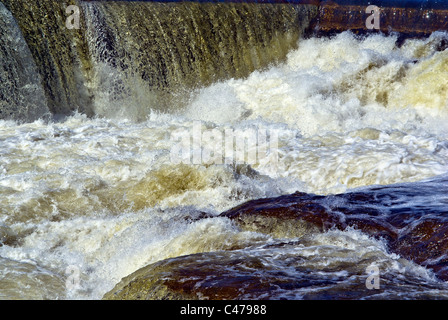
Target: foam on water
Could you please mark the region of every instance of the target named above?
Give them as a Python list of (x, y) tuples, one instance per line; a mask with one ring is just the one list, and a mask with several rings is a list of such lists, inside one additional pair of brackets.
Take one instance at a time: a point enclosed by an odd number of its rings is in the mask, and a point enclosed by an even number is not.
[[(414, 40), (399, 48), (395, 46), (396, 37), (373, 36), (360, 40), (350, 33), (342, 33), (331, 40), (315, 38), (300, 42), (298, 49), (290, 53), (286, 63), (265, 71), (254, 72), (249, 78), (229, 81), (223, 84), (216, 84), (198, 94), (187, 113), (205, 121), (239, 121), (243, 120), (264, 121), (287, 125), (280, 147), (280, 175), (297, 178), (308, 183), (310, 192), (324, 193), (344, 191), (348, 188), (371, 184), (388, 184), (403, 181), (413, 181), (446, 172), (446, 148), (448, 105), (444, 64), (447, 51), (435, 51), (437, 41), (446, 38), (445, 34), (436, 33), (426, 40)], [(217, 90), (223, 97), (215, 98)], [(263, 172), (263, 168), (258, 165), (257, 169)], [(203, 112), (209, 108), (213, 112)]]
[[(426, 40), (416, 40), (397, 48), (394, 37), (374, 36), (359, 40), (348, 32), (331, 39), (311, 39), (300, 42), (299, 49), (290, 52), (286, 63), (252, 73), (248, 78), (219, 82), (193, 93), (189, 107), (176, 114), (151, 113), (146, 120), (138, 123), (122, 119), (90, 118), (76, 114), (60, 122), (39, 121), (20, 125), (10, 121), (0, 121), (0, 224), (15, 240), (0, 247), (1, 265), (17, 271), (27, 269), (15, 283), (18, 295), (23, 298), (36, 298), (36, 291), (18, 291), (28, 283), (30, 274), (38, 274), (43, 283), (28, 285), (44, 287), (45, 297), (72, 298), (99, 298), (125, 276), (147, 264), (168, 258), (192, 253), (242, 248), (273, 240), (267, 235), (241, 231), (228, 220), (214, 216), (247, 200), (303, 191), (324, 194), (340, 192), (367, 185), (417, 181), (446, 173), (448, 168), (448, 112), (446, 82), (447, 51), (436, 51), (436, 42), (447, 35), (437, 34)], [(232, 164), (174, 164), (170, 162), (170, 151), (174, 143), (171, 135), (177, 130), (191, 130), (198, 119), (204, 127), (222, 132), (228, 129), (245, 129), (249, 127), (279, 131), (277, 170), (273, 171), (268, 161), (244, 166)], [(311, 265), (340, 263), (336, 256), (347, 260), (344, 266), (369, 257), (398, 272), (404, 268), (417, 277), (432, 281), (422, 268), (389, 255), (379, 242), (348, 232), (314, 235), (313, 244), (300, 249), (303, 254), (324, 253), (324, 258)], [(65, 291), (66, 267), (76, 265), (81, 271), (82, 290)], [(346, 255), (346, 246), (354, 256)]]

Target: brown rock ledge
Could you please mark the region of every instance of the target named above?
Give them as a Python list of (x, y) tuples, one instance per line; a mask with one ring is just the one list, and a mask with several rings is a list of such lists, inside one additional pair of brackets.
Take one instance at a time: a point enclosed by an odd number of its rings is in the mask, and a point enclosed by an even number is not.
[[(292, 240), (267, 244), (264, 248), (257, 247), (215, 252), (207, 252), (163, 260), (143, 268), (125, 278), (111, 291), (105, 295), (104, 299), (293, 299), (361, 299), (375, 298), (375, 292), (366, 289), (362, 277), (367, 262), (345, 264), (345, 275), (340, 274), (341, 266), (328, 267), (318, 272), (292, 250), (287, 250), (306, 240), (306, 235), (324, 232), (331, 229), (344, 230), (348, 227), (359, 230), (375, 238), (384, 240), (389, 251), (434, 271), (439, 279), (448, 281), (448, 218), (448, 211), (443, 197), (439, 203), (430, 202), (437, 190), (428, 189), (414, 190), (415, 186), (405, 186), (374, 187), (363, 191), (324, 196), (302, 193), (296, 193), (275, 198), (250, 201), (221, 214), (237, 223), (242, 229), (270, 234), (275, 238)], [(396, 282), (396, 275), (382, 274), (381, 279), (389, 292), (404, 290), (409, 286), (407, 293), (416, 299), (437, 298), (427, 283), (420, 283), (418, 279), (407, 278), (402, 282)], [(394, 293), (387, 298), (400, 298), (399, 294)], [(421, 199), (415, 204), (412, 194)], [(307, 291), (301, 288), (314, 288)]]

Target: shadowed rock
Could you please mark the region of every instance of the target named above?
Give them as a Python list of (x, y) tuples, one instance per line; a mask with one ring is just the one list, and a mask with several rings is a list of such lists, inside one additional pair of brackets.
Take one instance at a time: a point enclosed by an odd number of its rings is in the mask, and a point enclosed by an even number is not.
[[(275, 241), (261, 246), (257, 245), (241, 249), (202, 253), (167, 259), (147, 266), (124, 278), (115, 288), (105, 295), (104, 299), (325, 299), (399, 299), (403, 297), (415, 299), (438, 299), (444, 284), (438, 281), (428, 282), (414, 273), (405, 274), (395, 273), (394, 269), (382, 265), (381, 284), (384, 291), (367, 290), (365, 271), (367, 266), (389, 259), (382, 250), (362, 254), (362, 240), (354, 240), (354, 247), (321, 246), (312, 240), (317, 235), (337, 230), (356, 229), (376, 239), (382, 239), (387, 251), (398, 255), (394, 263), (405, 265), (413, 262), (432, 270), (439, 279), (448, 280), (447, 264), (448, 240), (447, 180), (442, 179), (435, 183), (428, 182), (368, 188), (361, 191), (335, 195), (321, 196), (299, 192), (275, 198), (253, 200), (225, 212), (220, 215), (232, 220), (244, 231), (254, 231), (272, 235)], [(309, 251), (300, 251), (304, 248), (320, 248)]]
[(401, 33), (408, 36), (424, 36), (436, 31), (448, 30), (448, 8), (435, 8), (420, 7), (412, 8), (400, 6), (379, 6), (379, 29), (370, 29), (366, 27), (366, 21), (373, 12), (366, 12), (367, 4), (363, 5), (356, 4), (342, 5), (329, 1), (321, 3), (319, 16), (316, 27), (323, 32), (339, 32), (347, 30), (351, 30), (355, 32), (379, 31), (387, 33), (392, 31)]
[[(407, 205), (400, 202), (400, 194), (388, 193), (389, 188), (385, 187), (367, 192), (356, 192), (344, 194), (327, 196), (319, 196), (302, 193), (297, 193), (272, 199), (266, 199), (251, 201), (221, 214), (235, 221), (244, 229), (264, 231), (269, 232), (270, 225), (287, 222), (292, 225), (299, 223), (309, 228), (316, 227), (322, 232), (332, 228), (343, 230), (349, 227), (359, 230), (376, 238), (386, 240), (391, 251), (407, 259), (432, 269), (440, 279), (448, 280), (448, 258), (446, 254), (448, 250), (448, 209), (442, 207), (436, 210), (428, 202), (428, 207), (420, 206), (414, 207), (411, 203)], [(409, 189), (402, 192), (410, 192)]]
[(397, 275), (387, 271), (381, 273), (381, 286), (386, 290), (370, 290), (365, 287), (366, 280), (365, 269), (370, 260), (351, 265), (331, 264), (320, 269), (305, 262), (306, 258), (297, 253), (297, 243), (283, 243), (279, 242), (262, 248), (200, 253), (168, 259), (147, 266), (126, 277), (112, 290), (105, 295), (102, 299), (111, 300), (228, 300), (250, 299), (273, 300), (284, 299), (372, 299), (378, 298), (399, 299), (404, 291), (408, 299), (438, 299), (439, 287), (435, 284), (423, 283), (415, 275), (397, 280)]

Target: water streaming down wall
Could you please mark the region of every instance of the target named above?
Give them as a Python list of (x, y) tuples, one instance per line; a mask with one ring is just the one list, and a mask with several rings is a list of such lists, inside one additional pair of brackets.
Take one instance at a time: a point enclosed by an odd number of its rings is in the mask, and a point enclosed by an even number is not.
[[(88, 67), (88, 57), (81, 33), (72, 32), (65, 27), (65, 21), (66, 17), (65, 6), (62, 2), (53, 0), (38, 1), (10, 0), (2, 0), (3, 4), (12, 14), (21, 30), (24, 39), (21, 43), (22, 48), (28, 47), (38, 71), (30, 77), (40, 78), (41, 87), (45, 94), (47, 108), (54, 114), (66, 114), (77, 109), (81, 112), (86, 112), (89, 100), (88, 94), (83, 84), (85, 71)], [(9, 108), (17, 110), (6, 117), (26, 121), (31, 121), (43, 115), (36, 114), (25, 117), (21, 116), (23, 106), (15, 94), (11, 94)], [(67, 4), (75, 2), (68, 1)]]
[[(381, 8), (381, 30), (366, 30), (365, 20), (370, 14), (364, 10), (371, 2), (346, 0), (330, 1), (305, 0), (197, 1), (119, 1), (46, 0), (33, 2), (25, 0), (2, 0), (4, 7), (2, 11), (1, 39), (2, 57), (3, 74), (0, 89), (2, 95), (0, 119), (31, 121), (41, 117), (46, 113), (67, 115), (76, 110), (89, 116), (126, 117), (139, 120), (146, 117), (150, 109), (169, 111), (178, 110), (193, 89), (229, 78), (240, 78), (285, 58), (287, 52), (296, 47), (299, 39), (306, 32), (332, 33), (347, 30), (374, 32), (396, 31), (421, 36), (437, 30), (447, 30), (448, 12), (440, 1), (376, 1)], [(76, 5), (81, 8), (80, 29), (66, 28), (67, 5)]]
[(39, 117), (48, 112), (44, 91), (41, 86), (41, 79), (39, 75), (31, 53), (22, 35), (18, 25), (9, 11), (0, 2), (0, 61), (2, 61), (2, 68), (0, 68), (0, 118), (7, 118), (12, 117), (20, 119), (27, 119)]
[[(125, 2), (119, 1), (89, 2), (74, 0), (63, 3), (53, 0), (34, 2), (23, 0), (3, 0), (5, 7), (12, 13), (23, 34), (22, 46), (29, 48), (37, 68), (36, 80), (40, 75), (48, 109), (54, 114), (69, 114), (75, 110), (89, 115), (124, 116), (136, 119), (144, 118), (150, 109), (168, 110), (185, 98), (184, 91), (224, 79), (247, 76), (251, 72), (279, 61), (293, 48), (312, 18), (317, 14), (317, 6), (273, 3), (207, 3), (185, 2)], [(8, 108), (14, 111), (0, 117), (33, 121), (42, 114), (23, 115), (21, 101), (14, 92), (7, 102)], [(79, 29), (67, 29), (65, 23), (68, 16), (65, 10), (70, 3), (81, 7), (81, 25)], [(2, 86), (3, 91), (7, 85), (6, 81)]]
[(289, 50), (295, 47), (303, 31), (307, 27), (313, 12), (312, 8), (307, 6), (290, 6), (285, 4), (223, 3), (206, 3), (184, 2), (177, 3), (145, 2), (103, 2), (93, 4), (84, 2), (83, 6), (86, 16), (88, 26), (87, 36), (96, 65), (92, 79), (97, 90), (97, 98), (106, 100), (94, 106), (96, 114), (111, 115), (121, 113), (123, 103), (128, 104), (126, 115), (132, 114), (135, 119), (145, 115), (148, 107), (163, 110), (178, 109), (183, 102), (184, 94), (194, 88), (232, 77), (239, 78), (247, 76), (253, 71), (265, 67), (284, 58)]

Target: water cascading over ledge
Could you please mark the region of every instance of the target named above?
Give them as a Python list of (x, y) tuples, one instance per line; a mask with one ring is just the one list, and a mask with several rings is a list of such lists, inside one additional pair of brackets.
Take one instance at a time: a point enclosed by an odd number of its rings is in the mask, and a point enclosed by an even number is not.
[[(180, 107), (187, 91), (224, 79), (245, 77), (253, 71), (282, 60), (290, 50), (296, 46), (299, 39), (317, 13), (317, 7), (313, 5), (277, 3), (224, 3), (121, 1), (86, 1), (74, 0), (63, 2), (52, 0), (33, 2), (22, 0), (2, 0), (4, 5), (15, 19), (23, 35), (22, 47), (29, 49), (37, 69), (34, 79), (40, 79), (41, 88), (45, 94), (45, 101), (39, 101), (44, 107), (26, 107), (35, 103), (32, 99), (28, 99), (18, 90), (10, 91), (8, 100), (2, 102), (2, 110), (10, 110), (1, 114), (0, 118), (30, 121), (43, 116), (43, 112), (39, 113), (23, 112), (24, 108), (49, 110), (53, 114), (67, 115), (76, 110), (90, 116), (94, 115), (140, 119), (145, 117), (151, 109), (169, 111)], [(69, 30), (65, 24), (68, 15), (64, 9), (72, 3), (80, 8), (80, 28)], [(8, 89), (6, 80), (2, 86), (2, 92)], [(12, 65), (19, 63), (16, 59), (6, 63)]]
[[(45, 95), (41, 86), (41, 79), (39, 75), (31, 53), (24, 39), (20, 29), (11, 13), (0, 2), (0, 31), (1, 35), (0, 42), (0, 58), (2, 65), (0, 72), (1, 85), (0, 86), (0, 118), (17, 117), (38, 117), (48, 111), (45, 102)], [(21, 109), (16, 107), (22, 105)]]
[[(46, 0), (42, 1), (2, 0), (1, 24), (2, 68), (0, 91), (0, 119), (31, 121), (49, 115), (68, 115), (76, 110), (89, 116), (124, 117), (136, 120), (145, 118), (150, 110), (177, 111), (193, 89), (230, 78), (240, 78), (285, 58), (287, 52), (296, 47), (299, 39), (305, 34), (326, 35), (347, 30), (358, 32), (398, 32), (407, 36), (427, 36), (430, 32), (448, 29), (448, 9), (439, 1), (359, 1), (346, 0), (330, 1), (304, 0), (199, 1), (120, 1)], [(365, 10), (370, 3), (380, 7), (380, 29), (368, 30), (365, 23), (370, 13)], [(69, 29), (66, 26), (68, 4), (80, 7), (80, 29)]]
[[(11, 0), (1, 0), (3, 4), (13, 17), (23, 37), (17, 51), (30, 51), (29, 63), (35, 65), (35, 72), (27, 74), (28, 81), (33, 82), (33, 78), (40, 80), (40, 90), (44, 92), (44, 97), (38, 103), (52, 114), (67, 114), (75, 110), (82, 112), (89, 113), (88, 107), (90, 102), (89, 94), (84, 84), (90, 61), (87, 47), (82, 32), (74, 32), (66, 28), (65, 23), (66, 15), (65, 10), (66, 6), (62, 2), (53, 0), (37, 1)], [(32, 121), (42, 117), (43, 113), (36, 113), (24, 112), (24, 109), (36, 109), (35, 101), (23, 96), (17, 87), (7, 93), (9, 98), (7, 101), (0, 101), (1, 109), (8, 111), (2, 114), (0, 118), (24, 121)], [(2, 65), (20, 65), (20, 61), (9, 55), (6, 60), (2, 60)], [(0, 91), (4, 91), (9, 84), (2, 79)], [(74, 1), (66, 1), (67, 5), (76, 3)], [(2, 29), (2, 40), (6, 37)]]

